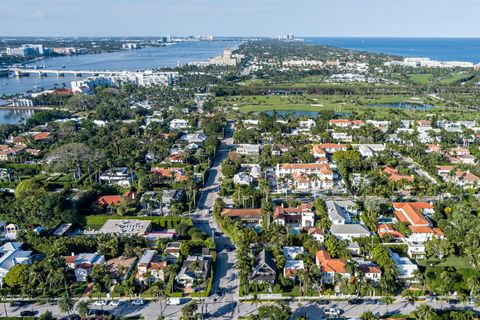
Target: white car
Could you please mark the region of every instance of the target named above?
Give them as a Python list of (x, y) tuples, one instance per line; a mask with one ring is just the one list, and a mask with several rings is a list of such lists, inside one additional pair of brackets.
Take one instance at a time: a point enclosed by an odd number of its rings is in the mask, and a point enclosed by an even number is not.
[(95, 301), (93, 304), (93, 305), (98, 306), (105, 306), (107, 305), (107, 301), (103, 300), (97, 300), (99, 301)]
[(169, 298), (167, 301), (167, 305), (180, 305), (182, 301), (181, 298)]
[(324, 308), (324, 313), (328, 316), (339, 316), (341, 312), (340, 311), (340, 310), (333, 308), (326, 308), (325, 310)]
[(144, 305), (144, 300), (142, 299), (137, 299), (131, 302), (133, 303), (130, 304), (138, 306), (140, 305)]
[(108, 304), (111, 306), (119, 306), (121, 303), (121, 301), (119, 300), (113, 300)]

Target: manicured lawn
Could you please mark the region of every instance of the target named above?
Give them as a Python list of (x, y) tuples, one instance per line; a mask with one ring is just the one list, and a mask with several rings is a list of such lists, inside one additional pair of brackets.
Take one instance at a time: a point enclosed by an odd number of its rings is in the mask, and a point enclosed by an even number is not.
[(436, 268), (447, 267), (453, 267), (457, 269), (472, 269), (472, 267), (469, 262), (467, 258), (464, 257), (450, 256), (443, 260), (430, 260), (432, 259), (426, 260), (420, 260), (420, 259), (417, 261), (419, 265), (426, 267), (432, 267)]
[(192, 220), (188, 218), (177, 217), (173, 216), (161, 217), (154, 217), (152, 216), (146, 217), (128, 216), (94, 215), (84, 216), (82, 222), (85, 227), (94, 229), (98, 229), (109, 219), (122, 219), (126, 220), (129, 219), (150, 220), (155, 225), (164, 228), (174, 228), (178, 224), (183, 221), (190, 225), (194, 225), (193, 224)]
[(429, 80), (431, 80), (432, 76), (432, 74), (409, 74), (408, 77), (413, 83), (421, 85), (425, 85), (428, 84)]
[(451, 85), (464, 79), (465, 79), (469, 78), (472, 74), (465, 72), (460, 72), (456, 73), (451, 73), (447, 76), (439, 80), (440, 84), (447, 85)]
[(449, 256), (446, 260), (437, 264), (436, 267), (454, 267), (457, 269), (468, 269), (472, 268), (472, 267), (467, 258), (463, 257)]
[(383, 104), (413, 101), (420, 103), (427, 100), (425, 97), (417, 97), (414, 101), (411, 96), (393, 95), (370, 95), (366, 96), (358, 95), (347, 96), (341, 95), (313, 95), (303, 94), (301, 95), (283, 95), (261, 96), (239, 96), (221, 97), (217, 98), (217, 103), (221, 106), (228, 108), (234, 107), (245, 113), (252, 112), (262, 112), (275, 110), (280, 111), (311, 111), (315, 112), (326, 111), (346, 112), (359, 111), (375, 110), (375, 114), (389, 113), (388, 108), (369, 107), (370, 104)]

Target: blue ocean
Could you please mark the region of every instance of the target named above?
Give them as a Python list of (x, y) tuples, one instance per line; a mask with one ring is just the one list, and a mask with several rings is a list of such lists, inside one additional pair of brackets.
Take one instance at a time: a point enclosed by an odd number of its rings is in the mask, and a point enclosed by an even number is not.
[(304, 42), (309, 43), (332, 46), (349, 49), (403, 56), (408, 57), (427, 57), (434, 60), (449, 61), (464, 61), (480, 63), (480, 38), (370, 38), (366, 37), (364, 38), (357, 37), (353, 38), (347, 37), (315, 37), (310, 38), (306, 37)]

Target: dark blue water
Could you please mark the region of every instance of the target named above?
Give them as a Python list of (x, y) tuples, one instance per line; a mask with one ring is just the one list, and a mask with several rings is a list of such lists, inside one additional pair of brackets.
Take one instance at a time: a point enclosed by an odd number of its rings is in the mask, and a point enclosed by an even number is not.
[(349, 49), (403, 56), (408, 57), (427, 57), (434, 60), (449, 61), (464, 61), (480, 63), (480, 38), (367, 38), (337, 38), (324, 37), (316, 38), (305, 38), (305, 42), (315, 44), (332, 46)]
[[(34, 65), (48, 69), (83, 70), (111, 70), (116, 71), (120, 70), (133, 71), (156, 68), (173, 67), (179, 64), (185, 64), (196, 61), (206, 61), (209, 57), (220, 55), (226, 47), (234, 49), (242, 42), (238, 40), (221, 40), (217, 41), (195, 41), (179, 43), (170, 46), (145, 48), (136, 50), (120, 51), (109, 53), (80, 55), (48, 58), (33, 64)], [(49, 89), (56, 86), (61, 87), (70, 87), (70, 82), (77, 79), (74, 75), (67, 75), (63, 77), (50, 76), (48, 77), (40, 77), (36, 76), (24, 77), (0, 78), (0, 95), (5, 94), (9, 95), (21, 92), (34, 91), (38, 91), (44, 89)]]
[(390, 108), (403, 109), (414, 110), (423, 111), (432, 109), (434, 106), (426, 104), (416, 104), (400, 102), (396, 102), (398, 103), (377, 104), (370, 104), (367, 106), (372, 107), (379, 107)]

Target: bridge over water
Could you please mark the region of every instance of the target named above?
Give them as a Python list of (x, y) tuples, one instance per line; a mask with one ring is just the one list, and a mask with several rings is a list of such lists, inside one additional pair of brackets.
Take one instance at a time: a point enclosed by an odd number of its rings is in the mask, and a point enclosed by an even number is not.
[(111, 76), (120, 74), (125, 72), (123, 71), (113, 71), (81, 70), (75, 70), (53, 69), (33, 69), (17, 68), (13, 68), (8, 70), (18, 77), (36, 75), (40, 77), (50, 75), (54, 75), (58, 77), (63, 76), (66, 74), (70, 74), (76, 76), (83, 76), (87, 75), (94, 76)]

